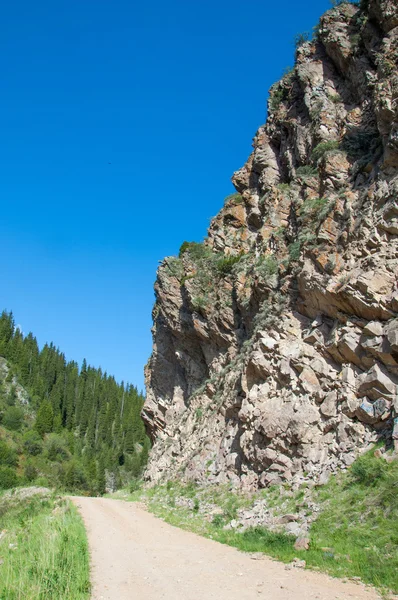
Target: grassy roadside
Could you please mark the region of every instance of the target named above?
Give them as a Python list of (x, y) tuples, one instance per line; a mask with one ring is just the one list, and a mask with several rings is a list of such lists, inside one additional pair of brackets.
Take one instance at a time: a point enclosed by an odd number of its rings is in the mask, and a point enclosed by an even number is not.
[[(287, 563), (295, 558), (304, 559), (307, 567), (325, 572), (333, 576), (360, 578), (363, 582), (374, 585), (387, 595), (389, 590), (398, 594), (398, 461), (389, 462), (370, 451), (355, 462), (349, 471), (334, 476), (327, 485), (317, 488), (302, 488), (294, 493), (286, 488), (271, 488), (249, 496), (239, 495), (224, 488), (204, 488), (172, 482), (147, 489), (119, 493), (119, 497), (128, 500), (145, 502), (152, 513), (172, 524), (248, 552), (261, 552)], [(259, 526), (240, 531), (230, 527), (231, 521), (239, 517), (241, 509), (250, 509), (259, 499), (265, 500), (266, 506), (277, 515), (310, 509), (316, 504), (319, 509), (319, 516), (312, 524), (309, 532), (310, 546), (308, 550), (295, 550), (294, 545), (296, 538), (285, 533), (282, 528), (278, 531)]]
[(47, 490), (32, 494), (29, 487), (8, 491), (0, 497), (0, 600), (88, 600), (90, 591), (89, 572), (89, 556), (85, 530), (79, 515), (69, 500), (56, 496)]

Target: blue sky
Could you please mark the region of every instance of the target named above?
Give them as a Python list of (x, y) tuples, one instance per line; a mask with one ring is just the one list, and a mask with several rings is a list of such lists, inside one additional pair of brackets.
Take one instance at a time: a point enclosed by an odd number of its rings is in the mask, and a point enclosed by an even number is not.
[(265, 121), (267, 90), (293, 60), (293, 35), (311, 29), (330, 4), (325, 0), (271, 2), (254, 0), (154, 0), (146, 4), (127, 0), (18, 1), (2, 5), (1, 48), (0, 175), (1, 307), (12, 311), (25, 333), (32, 329), (40, 344), (52, 340), (71, 359), (88, 362), (143, 388), (143, 369), (151, 350), (151, 311), (154, 299), (153, 288), (158, 263), (165, 255), (176, 254), (183, 240), (203, 240), (209, 223), (233, 188), (229, 177), (243, 164), (251, 150), (251, 140), (258, 126)]

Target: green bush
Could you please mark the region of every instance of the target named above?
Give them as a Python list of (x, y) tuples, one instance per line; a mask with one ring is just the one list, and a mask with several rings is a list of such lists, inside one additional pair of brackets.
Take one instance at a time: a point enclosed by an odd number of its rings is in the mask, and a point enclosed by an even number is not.
[(243, 198), (240, 194), (236, 192), (227, 196), (224, 200), (224, 202), (225, 204), (229, 202), (235, 205), (237, 205), (243, 203)]
[(48, 487), (51, 485), (49, 479), (44, 476), (38, 476), (34, 484), (40, 487)]
[(15, 487), (18, 483), (18, 478), (16, 472), (12, 468), (8, 467), (0, 467), (0, 489), (2, 490), (11, 488)]
[(29, 430), (24, 434), (23, 439), (23, 444), (26, 452), (31, 455), (35, 456), (41, 453), (43, 447), (43, 443), (41, 438), (38, 432), (34, 430)]
[(199, 407), (195, 409), (195, 415), (197, 419), (201, 419), (203, 415), (203, 409)]
[(84, 489), (87, 487), (87, 483), (85, 475), (83, 470), (80, 464), (76, 460), (72, 460), (64, 465), (65, 469), (63, 479), (63, 483), (66, 489), (75, 490)]
[(18, 460), (17, 453), (13, 449), (9, 447), (5, 441), (0, 440), (0, 464), (5, 466), (14, 467), (18, 464)]
[(211, 249), (204, 245), (204, 243), (190, 242), (184, 242), (181, 246), (179, 252), (180, 258), (185, 252), (189, 253), (191, 259), (194, 261), (200, 260), (200, 259), (209, 257), (211, 254)]
[(291, 261), (295, 261), (299, 260), (301, 251), (301, 245), (300, 241), (296, 241), (291, 243), (288, 247), (289, 257)]
[(287, 100), (288, 94), (287, 89), (281, 86), (279, 87), (274, 86), (270, 91), (270, 94), (268, 102), (268, 107), (271, 112), (275, 112), (279, 108), (283, 101)]
[(314, 177), (318, 175), (318, 171), (317, 168), (310, 165), (305, 165), (298, 167), (296, 170), (296, 175), (304, 178), (307, 177)]
[(164, 264), (168, 269), (170, 275), (178, 279), (179, 281), (184, 275), (184, 268), (181, 260), (177, 257), (168, 257), (164, 262)]
[[(290, 183), (281, 183), (276, 186), (277, 188), (278, 189), (283, 192), (289, 192), (290, 190)], [(265, 195), (262, 197), (264, 198), (267, 196)]]
[(299, 212), (302, 219), (306, 219), (312, 217), (317, 214), (318, 210), (323, 207), (327, 200), (323, 197), (318, 197), (316, 198), (307, 198), (303, 203), (301, 207)]
[(310, 33), (308, 32), (303, 32), (295, 35), (294, 40), (294, 45), (296, 49), (300, 48), (303, 44), (310, 40)]
[(191, 245), (195, 243), (196, 242), (190, 242), (184, 241), (181, 245), (179, 251), (179, 257), (181, 258), (182, 255), (188, 250)]
[(25, 466), (24, 473), (24, 475), (27, 481), (30, 482), (34, 481), (38, 476), (38, 471), (36, 467), (30, 462), (27, 462)]
[(220, 514), (216, 514), (213, 518), (212, 521), (212, 525), (217, 528), (220, 528), (224, 526), (225, 522), (224, 516)]
[(198, 312), (199, 312), (203, 311), (206, 307), (207, 305), (207, 301), (205, 297), (201, 296), (197, 296), (192, 299), (192, 305), (194, 310)]
[(307, 198), (302, 205), (299, 211), (299, 218), (300, 228), (297, 240), (291, 244), (288, 248), (290, 259), (294, 261), (299, 259), (302, 246), (313, 247), (316, 243), (317, 235), (317, 231), (319, 227), (334, 208), (335, 202), (323, 197), (321, 198)]
[(266, 282), (269, 278), (278, 273), (278, 263), (276, 259), (272, 256), (266, 256), (260, 258), (256, 266), (255, 270), (258, 276), (262, 278)]
[(51, 461), (59, 461), (61, 462), (66, 460), (69, 458), (70, 454), (68, 449), (66, 440), (61, 436), (55, 433), (49, 435), (44, 444), (46, 457)]
[(314, 245), (317, 236), (316, 235), (313, 230), (304, 229), (299, 235), (299, 241), (301, 244), (308, 245)]
[(274, 112), (278, 109), (282, 102), (288, 99), (290, 90), (292, 86), (294, 80), (295, 68), (287, 67), (284, 72), (283, 78), (278, 82), (271, 87), (270, 91), (270, 95), (268, 101), (268, 108), (269, 112)]
[(233, 266), (241, 260), (243, 254), (239, 254), (234, 256), (223, 256), (217, 260), (216, 265), (217, 269), (222, 275), (226, 275), (232, 272)]
[(17, 431), (21, 429), (23, 422), (24, 414), (21, 408), (14, 406), (9, 406), (4, 414), (2, 422), (5, 427), (10, 430)]
[[(141, 482), (138, 478), (134, 478), (130, 481), (129, 488), (129, 492), (132, 493), (133, 493), (139, 490), (141, 486)], [(168, 481), (167, 483), (169, 483)]]
[(311, 223), (320, 224), (327, 216), (332, 210), (335, 204), (334, 201), (330, 201), (324, 197), (320, 197), (322, 198), (307, 199), (301, 207), (300, 212), (300, 217), (302, 222), (307, 224)]
[(335, 140), (331, 141), (322, 142), (317, 145), (312, 152), (311, 158), (314, 163), (318, 163), (321, 158), (328, 152), (338, 150), (339, 148), (339, 142)]

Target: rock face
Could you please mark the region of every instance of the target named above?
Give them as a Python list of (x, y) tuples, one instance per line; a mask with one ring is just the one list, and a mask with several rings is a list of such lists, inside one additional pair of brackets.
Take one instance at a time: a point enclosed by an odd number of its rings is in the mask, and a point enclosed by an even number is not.
[(159, 269), (155, 289), (157, 298), (153, 313), (153, 352), (146, 368), (147, 399), (142, 413), (154, 444), (146, 474), (149, 481), (174, 478), (212, 483), (228, 482), (251, 489), (287, 481), (295, 485), (307, 478), (323, 483), (332, 472), (350, 465), (357, 454), (382, 435), (391, 440), (398, 410), (398, 9), (395, 0), (369, 0), (361, 9), (347, 2), (327, 12), (321, 19), (316, 40), (299, 46), (294, 69), (270, 89), (268, 122), (255, 134), (253, 151), (246, 164), (232, 177), (237, 193), (226, 199), (223, 209), (212, 222), (205, 244), (183, 244), (179, 257), (166, 257)]

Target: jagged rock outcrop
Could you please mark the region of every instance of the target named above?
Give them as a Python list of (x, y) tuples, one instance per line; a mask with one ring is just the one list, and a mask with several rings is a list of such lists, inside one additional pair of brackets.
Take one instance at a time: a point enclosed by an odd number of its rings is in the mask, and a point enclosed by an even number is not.
[(270, 89), (268, 122), (255, 134), (253, 152), (244, 166), (232, 178), (237, 191), (212, 222), (205, 244), (184, 244), (178, 257), (165, 258), (158, 271), (154, 312), (153, 353), (146, 368), (147, 399), (142, 412), (154, 444), (146, 474), (150, 481), (176, 477), (212, 483), (231, 482), (237, 486), (258, 487), (287, 481), (295, 485), (307, 478), (322, 482), (335, 470), (349, 466), (357, 454), (379, 437), (398, 438), (398, 80), (398, 6), (391, 0), (369, 0), (361, 8), (345, 2), (321, 17), (317, 38), (298, 47), (295, 68)]

